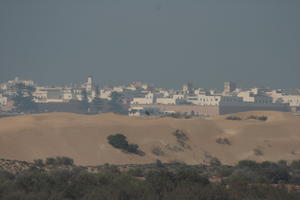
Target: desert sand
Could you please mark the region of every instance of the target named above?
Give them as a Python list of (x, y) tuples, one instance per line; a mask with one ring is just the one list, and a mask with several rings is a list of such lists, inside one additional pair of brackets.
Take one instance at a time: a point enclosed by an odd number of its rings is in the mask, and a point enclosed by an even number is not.
[[(159, 159), (163, 162), (184, 162), (188, 164), (196, 164), (208, 162), (214, 157), (226, 164), (233, 164), (241, 160), (249, 159), (259, 161), (271, 161), (300, 159), (300, 118), (289, 113), (285, 113), (269, 111), (255, 111), (235, 114), (243, 120), (227, 120), (226, 116), (219, 116), (215, 118), (199, 119), (151, 118), (140, 118), (124, 116), (110, 113), (98, 115), (82, 115), (67, 113), (51, 113), (19, 116), (0, 119), (0, 158), (30, 161), (41, 158), (61, 156), (72, 157), (77, 165), (98, 165), (107, 163), (114, 164), (139, 164), (152, 163)], [(138, 144), (145, 155), (141, 156), (123, 152), (107, 143), (107, 135), (121, 133), (125, 135), (130, 143)], [(188, 138), (182, 147), (173, 133), (177, 130), (181, 130)], [(268, 121), (246, 119), (249, 115), (268, 116)], [(219, 138), (226, 139), (231, 144), (221, 144), (215, 141)], [(159, 149), (160, 155), (153, 153), (154, 149)]]

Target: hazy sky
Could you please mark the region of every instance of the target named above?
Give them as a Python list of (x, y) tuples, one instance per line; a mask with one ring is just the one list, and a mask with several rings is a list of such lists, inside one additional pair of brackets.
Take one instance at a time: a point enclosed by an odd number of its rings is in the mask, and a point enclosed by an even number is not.
[(223, 82), (229, 80), (235, 81), (243, 85), (283, 87), (300, 88), (300, 0), (158, 0), (0, 0), (0, 81), (5, 81), (16, 76), (23, 78), (30, 78), (41, 84), (59, 85), (74, 82), (82, 82), (85, 77), (92, 74), (100, 85), (128, 83), (134, 81), (143, 81), (153, 83), (157, 86), (166, 87), (179, 87), (183, 82), (192, 81), (195, 86), (215, 88), (222, 87)]

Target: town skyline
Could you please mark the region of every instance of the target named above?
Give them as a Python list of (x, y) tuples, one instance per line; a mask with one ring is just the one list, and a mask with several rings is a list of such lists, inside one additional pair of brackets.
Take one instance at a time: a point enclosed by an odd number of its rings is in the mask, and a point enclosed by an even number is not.
[(196, 87), (189, 83), (183, 84), (180, 89), (156, 87), (153, 85), (141, 82), (133, 82), (129, 84), (110, 86), (100, 86), (96, 84), (92, 76), (88, 76), (87, 79), (79, 84), (73, 84), (57, 86), (42, 86), (36, 83), (32, 80), (22, 80), (16, 77), (14, 80), (0, 83), (0, 107), (3, 111), (30, 112), (68, 111), (68, 112), (91, 113), (96, 114), (100, 112), (118, 112), (132, 116), (140, 116), (146, 113), (151, 113), (155, 115), (166, 115), (180, 113), (185, 115), (187, 114), (193, 117), (216, 116), (222, 114), (226, 114), (254, 110), (271, 110), (298, 113), (300, 106), (300, 88), (296, 89), (276, 89), (265, 87), (240, 88), (235, 82), (224, 82), (222, 91), (217, 89)]
[(222, 81), (221, 84), (216, 87), (212, 87), (207, 83), (202, 85), (198, 84), (195, 84), (198, 82), (194, 80), (184, 80), (177, 84), (173, 85), (167, 84), (171, 86), (167, 87), (163, 86), (165, 85), (159, 85), (159, 84), (152, 81), (146, 82), (148, 81), (141, 80), (135, 79), (137, 80), (126, 80), (121, 82), (115, 81), (111, 81), (113, 82), (106, 83), (98, 79), (97, 76), (93, 75), (88, 75), (86, 76), (82, 76), (77, 80), (72, 81), (66, 80), (62, 83), (54, 83), (56, 82), (51, 83), (51, 82), (47, 80), (45, 81), (36, 81), (35, 79), (28, 77), (19, 76), (15, 76), (9, 77), (5, 79), (0, 79), (0, 83), (7, 82), (9, 81), (18, 79), (19, 80), (28, 80), (33, 81), (36, 85), (49, 87), (53, 87), (57, 86), (59, 87), (66, 86), (79, 85), (83, 83), (88, 77), (92, 77), (94, 81), (94, 84), (100, 87), (109, 87), (129, 85), (135, 82), (138, 82), (150, 85), (157, 88), (175, 89), (179, 89), (183, 86), (182, 85), (190, 83), (193, 87), (198, 88), (202, 88), (218, 90), (223, 90), (224, 88), (224, 82), (233, 82), (237, 84), (242, 89), (259, 88), (282, 89), (299, 89), (300, 85), (295, 85), (295, 87), (280, 87), (276, 87), (270, 84), (264, 84), (266, 85), (254, 83), (256, 82), (254, 81), (247, 81), (243, 80), (239, 81), (233, 80), (220, 80), (218, 81)]

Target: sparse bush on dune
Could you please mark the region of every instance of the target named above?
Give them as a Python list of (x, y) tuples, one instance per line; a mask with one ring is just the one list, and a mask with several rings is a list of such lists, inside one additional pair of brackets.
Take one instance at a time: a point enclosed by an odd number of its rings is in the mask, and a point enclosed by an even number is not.
[(251, 119), (263, 121), (265, 121), (269, 118), (266, 116), (261, 116), (251, 115), (247, 117), (247, 119)]
[(229, 116), (225, 118), (228, 120), (241, 120), (243, 119), (237, 116)]
[(173, 134), (176, 138), (177, 142), (178, 143), (180, 147), (178, 148), (182, 148), (191, 150), (191, 148), (187, 143), (187, 142), (189, 139), (189, 138), (186, 133), (182, 130), (177, 129)]
[(154, 155), (159, 156), (164, 156), (165, 154), (161, 149), (160, 147), (153, 147), (151, 151)]
[(258, 148), (256, 148), (253, 150), (254, 154), (254, 155), (258, 156), (262, 156), (263, 154), (262, 150)]
[(229, 139), (227, 138), (217, 138), (216, 141), (216, 143), (221, 144), (231, 145), (231, 143)]

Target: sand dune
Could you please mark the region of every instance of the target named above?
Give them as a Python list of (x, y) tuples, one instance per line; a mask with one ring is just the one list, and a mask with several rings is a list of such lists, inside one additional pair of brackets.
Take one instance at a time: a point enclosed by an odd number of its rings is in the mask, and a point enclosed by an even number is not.
[[(33, 159), (60, 156), (66, 156), (74, 158), (75, 162), (82, 165), (95, 165), (107, 163), (115, 164), (144, 163), (151, 163), (158, 159), (164, 162), (180, 161), (190, 164), (195, 164), (207, 162), (213, 157), (219, 158), (223, 163), (232, 164), (244, 159), (251, 159), (259, 161), (268, 160), (275, 161), (283, 159), (288, 160), (300, 159), (300, 118), (288, 113), (265, 111), (257, 111), (234, 114), (243, 120), (226, 120), (226, 116), (220, 116), (215, 118), (203, 119), (146, 118), (135, 118), (113, 114), (91, 115), (81, 115), (66, 113), (56, 113), (20, 116), (0, 119), (0, 158), (32, 161)], [(138, 144), (141, 150), (145, 152), (145, 156), (134, 155), (122, 152), (107, 143), (107, 136), (116, 133), (122, 133), (127, 136), (129, 142)], [(189, 137), (184, 146), (180, 145), (173, 133), (177, 130), (181, 130)], [(268, 121), (246, 119), (249, 115), (268, 116)], [(225, 139), (231, 144), (221, 144), (216, 142), (217, 138)], [(164, 155), (155, 155), (152, 149), (159, 149)]]

